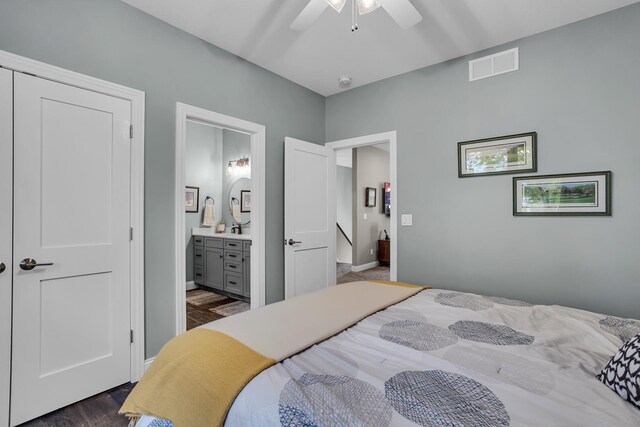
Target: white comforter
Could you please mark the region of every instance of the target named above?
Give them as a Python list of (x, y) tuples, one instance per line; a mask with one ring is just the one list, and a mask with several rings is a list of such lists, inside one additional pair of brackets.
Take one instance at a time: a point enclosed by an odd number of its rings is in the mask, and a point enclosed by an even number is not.
[(227, 417), (225, 426), (331, 426), (412, 426), (416, 425), (437, 426), (640, 426), (640, 410), (623, 400), (594, 377), (626, 339), (640, 332), (640, 322), (624, 320), (559, 306), (531, 306), (520, 302), (438, 290), (426, 290), (403, 302), (371, 316), (345, 331), (264, 371), (251, 381), (237, 398)]

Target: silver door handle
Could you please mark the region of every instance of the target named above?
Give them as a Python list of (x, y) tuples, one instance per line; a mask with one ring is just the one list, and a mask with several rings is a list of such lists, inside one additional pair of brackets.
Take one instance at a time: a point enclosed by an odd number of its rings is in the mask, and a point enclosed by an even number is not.
[(52, 263), (37, 263), (36, 259), (30, 258), (26, 258), (21, 261), (19, 266), (22, 270), (29, 271), (39, 266), (50, 266), (54, 264)]
[(0, 262), (0, 273), (4, 272), (6, 268), (6, 265), (5, 264)]
[(293, 239), (289, 239), (288, 243), (291, 247), (292, 246), (296, 244), (302, 244), (302, 242), (300, 241), (294, 241)]

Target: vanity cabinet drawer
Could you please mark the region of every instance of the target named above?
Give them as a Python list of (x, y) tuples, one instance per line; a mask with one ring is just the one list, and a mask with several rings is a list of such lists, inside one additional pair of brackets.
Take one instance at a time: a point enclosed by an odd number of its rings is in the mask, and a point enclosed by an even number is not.
[(204, 237), (200, 236), (194, 236), (194, 245), (197, 246), (203, 246), (204, 244)]
[(196, 266), (194, 270), (194, 283), (199, 285), (203, 285), (204, 284), (203, 267), (201, 266)]
[(226, 249), (237, 250), (241, 251), (242, 249), (242, 243), (244, 243), (240, 240), (235, 240), (225, 239), (224, 242), (224, 248)]
[(242, 261), (242, 252), (238, 251), (225, 250), (224, 252), (225, 260), (240, 262)]
[(204, 248), (202, 247), (197, 247), (197, 245), (194, 249), (194, 264), (197, 266), (203, 266), (204, 264)]
[(244, 241), (243, 244), (243, 251), (246, 252), (250, 252), (251, 248), (251, 241)]
[(214, 248), (223, 248), (223, 239), (217, 238), (212, 238), (206, 237), (208, 238), (204, 238), (204, 245), (205, 247)]
[(234, 272), (242, 275), (243, 269), (242, 261), (227, 261), (229, 260), (225, 261), (224, 267), (225, 271), (230, 272)]
[(224, 290), (235, 294), (242, 295), (243, 291), (243, 279), (241, 275), (230, 273), (225, 273), (225, 279)]

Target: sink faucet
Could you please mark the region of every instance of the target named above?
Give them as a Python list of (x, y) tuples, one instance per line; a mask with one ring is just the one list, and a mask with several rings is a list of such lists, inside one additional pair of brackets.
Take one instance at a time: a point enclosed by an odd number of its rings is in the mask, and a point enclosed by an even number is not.
[(242, 228), (240, 223), (235, 223), (234, 221), (234, 226), (232, 226), (231, 231), (232, 229), (232, 233), (236, 233), (236, 229), (237, 230), (237, 234), (241, 235), (242, 233)]

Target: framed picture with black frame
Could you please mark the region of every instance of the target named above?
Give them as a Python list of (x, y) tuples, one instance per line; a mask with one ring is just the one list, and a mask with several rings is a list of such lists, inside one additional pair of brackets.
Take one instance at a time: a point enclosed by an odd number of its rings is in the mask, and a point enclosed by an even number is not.
[(387, 215), (388, 216), (390, 216), (391, 210), (391, 185), (389, 182), (385, 182), (384, 185), (383, 192), (384, 190), (384, 202), (383, 213)]
[(185, 213), (195, 213), (199, 212), (199, 187), (185, 186)]
[(459, 178), (473, 177), (506, 174), (537, 172), (537, 132), (519, 134), (461, 142), (458, 143), (458, 174)]
[(550, 175), (518, 177), (513, 177), (513, 216), (611, 216), (611, 179), (612, 175), (611, 171), (574, 173)]
[(251, 212), (251, 190), (241, 190), (240, 204), (241, 208), (240, 210), (242, 213), (246, 213)]
[(366, 187), (365, 194), (365, 207), (375, 207), (376, 205), (376, 196), (377, 198), (376, 192), (377, 192), (376, 188), (368, 187)]

